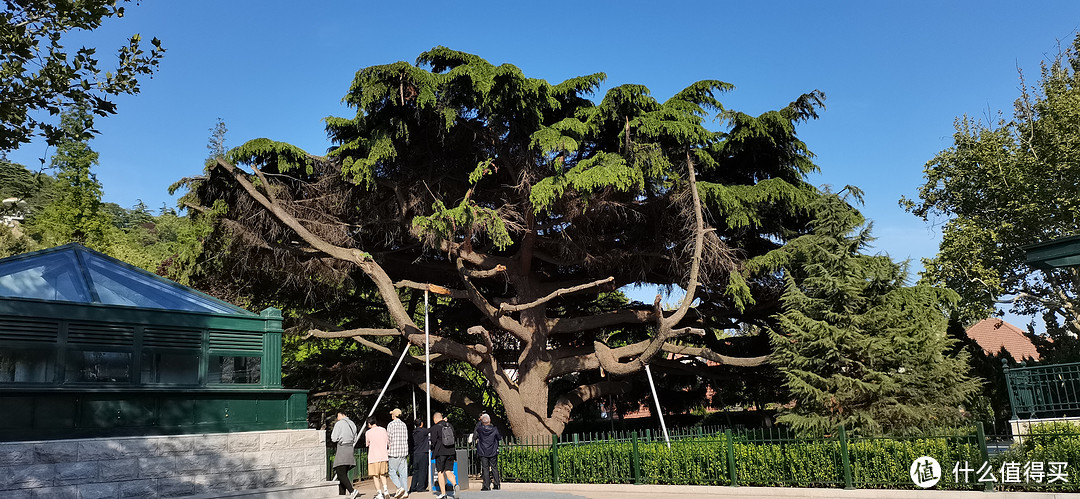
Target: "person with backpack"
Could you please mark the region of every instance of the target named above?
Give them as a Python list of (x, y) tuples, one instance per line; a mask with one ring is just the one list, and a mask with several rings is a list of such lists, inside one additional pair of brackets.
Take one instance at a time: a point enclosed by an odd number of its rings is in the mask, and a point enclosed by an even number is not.
[(454, 498), (457, 484), (453, 470), (456, 459), (455, 435), (452, 427), (439, 411), (432, 416), (433, 422), (430, 433), (432, 454), (435, 460), (435, 468), (441, 493), (435, 499)]
[(480, 417), (480, 424), (476, 427), (477, 454), (480, 460), (480, 470), (483, 483), (481, 491), (491, 490), (491, 485), (496, 490), (500, 490), (501, 478), (498, 467), (498, 452), (501, 435), (497, 427), (491, 424), (491, 416), (484, 412)]

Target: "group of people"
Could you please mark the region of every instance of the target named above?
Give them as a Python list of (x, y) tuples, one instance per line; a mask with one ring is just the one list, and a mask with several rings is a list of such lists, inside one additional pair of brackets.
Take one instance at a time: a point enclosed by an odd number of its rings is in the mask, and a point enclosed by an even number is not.
[[(386, 428), (380, 427), (374, 417), (366, 419), (365, 444), (368, 449), (368, 474), (373, 478), (376, 489), (375, 499), (405, 499), (412, 493), (427, 490), (428, 472), (426, 466), (430, 455), (434, 461), (440, 492), (435, 499), (454, 498), (457, 484), (454, 468), (456, 457), (455, 439), (452, 427), (439, 411), (433, 414), (431, 429), (425, 428), (423, 419), (416, 419), (411, 435), (405, 422), (400, 419), (402, 411), (395, 408), (390, 412), (391, 420)], [(333, 468), (339, 482), (339, 493), (348, 495), (353, 499), (359, 494), (348, 477), (349, 470), (356, 466), (354, 450), (360, 435), (355, 424), (343, 412), (339, 411), (330, 438), (336, 446)], [(498, 447), (501, 435), (488, 414), (483, 412), (469, 440), (471, 445), (475, 438), (483, 482), (482, 491), (500, 488), (501, 482), (497, 461)], [(407, 488), (409, 451), (412, 457), (412, 484)], [(397, 489), (392, 495), (388, 489), (387, 478)]]

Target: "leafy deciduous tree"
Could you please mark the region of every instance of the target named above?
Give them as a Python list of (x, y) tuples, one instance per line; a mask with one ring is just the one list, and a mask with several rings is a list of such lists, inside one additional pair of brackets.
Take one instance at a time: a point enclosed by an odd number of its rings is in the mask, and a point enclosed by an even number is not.
[(32, 139), (39, 132), (51, 146), (59, 144), (61, 140), (82, 140), (82, 132), (75, 136), (67, 135), (64, 127), (51, 124), (39, 116), (43, 111), (55, 116), (71, 106), (84, 105), (94, 115), (105, 116), (116, 112), (116, 105), (108, 100), (109, 96), (139, 93), (138, 77), (154, 73), (165, 50), (156, 37), (150, 41), (153, 46), (149, 54), (142, 49), (140, 34), (133, 35), (118, 51), (116, 67), (111, 70), (101, 68), (94, 48), (82, 47), (71, 53), (63, 46), (65, 34), (74, 30), (92, 30), (101, 26), (105, 19), (124, 16), (124, 8), (115, 0), (56, 1), (52, 0), (4, 0), (0, 16), (0, 103), (0, 151), (12, 150)]
[(1080, 170), (1080, 137), (1075, 124), (1080, 121), (1080, 35), (1071, 46), (1042, 68), (1039, 86), (1031, 89), (1024, 85), (1012, 119), (986, 124), (967, 117), (957, 120), (953, 146), (941, 152), (925, 165), (926, 183), (919, 189), (919, 201), (901, 199), (901, 204), (923, 220), (944, 217), (943, 235), (938, 254), (925, 262), (924, 280), (957, 290), (963, 298), (965, 318), (969, 324), (992, 312), (995, 302), (1014, 302), (1014, 311), (1023, 314), (1041, 314), (1057, 348), (1075, 344), (1074, 338), (1080, 331), (1080, 272), (1075, 268), (1040, 272), (1026, 265), (1022, 246), (1080, 233), (1080, 198), (1077, 193)]

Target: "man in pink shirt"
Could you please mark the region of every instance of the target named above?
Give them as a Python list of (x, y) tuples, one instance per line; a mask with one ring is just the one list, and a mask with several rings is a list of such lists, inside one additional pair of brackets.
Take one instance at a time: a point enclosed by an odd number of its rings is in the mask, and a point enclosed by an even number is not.
[(390, 494), (387, 487), (388, 463), (389, 435), (385, 429), (378, 426), (375, 417), (369, 417), (366, 422), (368, 427), (365, 437), (368, 450), (368, 472), (373, 478), (376, 488), (374, 499), (388, 499)]

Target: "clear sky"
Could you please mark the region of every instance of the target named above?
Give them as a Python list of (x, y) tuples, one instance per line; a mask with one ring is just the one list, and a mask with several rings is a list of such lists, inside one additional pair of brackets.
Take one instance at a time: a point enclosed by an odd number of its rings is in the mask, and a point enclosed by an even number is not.
[[(966, 114), (984, 119), (1010, 109), (1019, 92), (1018, 67), (1035, 83), (1040, 61), (1055, 56), (1060, 43), (1069, 44), (1080, 25), (1080, 1), (827, 1), (751, 2), (713, 1), (377, 2), (215, 1), (147, 1), (127, 7), (127, 15), (78, 40), (98, 47), (103, 60), (132, 33), (161, 38), (167, 51), (158, 74), (142, 83), (142, 94), (118, 98), (119, 114), (98, 121), (99, 136), (91, 145), (101, 156), (97, 172), (107, 200), (130, 208), (139, 198), (153, 208), (176, 203), (165, 189), (177, 179), (201, 173), (209, 130), (220, 116), (228, 126), (227, 147), (261, 136), (292, 143), (319, 155), (329, 146), (321, 120), (328, 115), (350, 116), (354, 113), (340, 104), (355, 72), (365, 66), (415, 59), (419, 53), (438, 44), (477, 54), (494, 63), (512, 62), (528, 75), (555, 82), (576, 75), (605, 71), (608, 87), (625, 83), (645, 84), (660, 101), (697, 79), (721, 79), (737, 87), (721, 98), (728, 108), (755, 114), (784, 106), (802, 93), (819, 88), (827, 95), (826, 109), (818, 120), (802, 125), (798, 132), (816, 154), (822, 173), (810, 179), (816, 184), (856, 185), (866, 190), (865, 214), (875, 222), (876, 249), (899, 259), (934, 255), (940, 231), (900, 209), (898, 198), (915, 196), (925, 162), (950, 145), (954, 118)], [(9, 159), (34, 167), (49, 151), (41, 144), (32, 144), (10, 154)]]

